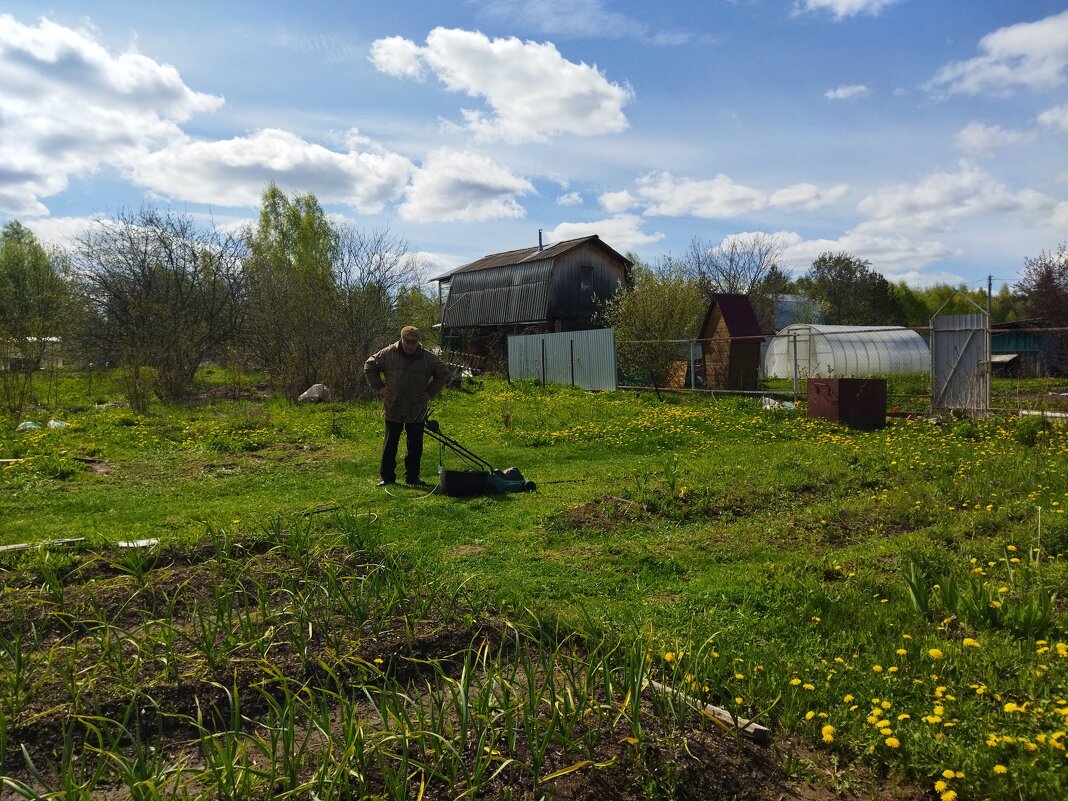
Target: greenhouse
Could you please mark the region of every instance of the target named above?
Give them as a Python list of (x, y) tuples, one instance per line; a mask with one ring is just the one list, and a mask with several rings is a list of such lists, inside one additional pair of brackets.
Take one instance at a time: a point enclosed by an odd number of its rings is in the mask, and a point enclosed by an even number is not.
[(766, 378), (792, 378), (796, 373), (800, 377), (859, 377), (930, 372), (930, 350), (924, 339), (914, 331), (897, 326), (853, 326), (804, 324), (798, 323), (780, 330), (769, 342), (764, 359), (764, 374)]

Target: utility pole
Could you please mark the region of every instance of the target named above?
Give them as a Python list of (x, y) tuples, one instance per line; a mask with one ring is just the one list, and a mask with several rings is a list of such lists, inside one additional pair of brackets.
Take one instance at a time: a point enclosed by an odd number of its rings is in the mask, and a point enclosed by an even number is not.
[(991, 315), (992, 305), (992, 275), (988, 275), (987, 298), (987, 311), (988, 315)]

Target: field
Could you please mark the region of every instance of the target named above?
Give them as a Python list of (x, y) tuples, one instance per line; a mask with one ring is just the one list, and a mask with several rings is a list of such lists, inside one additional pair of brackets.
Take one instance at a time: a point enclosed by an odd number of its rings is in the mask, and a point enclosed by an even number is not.
[[(538, 492), (457, 500), (414, 488), (375, 489), (381, 423), (374, 405), (291, 406), (267, 396), (245, 378), (208, 370), (199, 402), (133, 415), (110, 380), (77, 376), (52, 386), (49, 405), (24, 418), (0, 420), (0, 545), (83, 538), (68, 545), (0, 551), (0, 762), (1, 797), (140, 798), (942, 798), (1056, 798), (1068, 795), (1068, 623), (1064, 603), (1068, 574), (1068, 431), (1056, 421), (1001, 415), (977, 422), (894, 416), (883, 431), (856, 432), (747, 399), (579, 391), (486, 379), (446, 393), (434, 409), (444, 431), (500, 467), (519, 466)], [(770, 746), (758, 746), (704, 712), (706, 704), (771, 728)], [(432, 480), (438, 453), (429, 439), (423, 471)], [(1066, 388), (1036, 383), (1035, 394)], [(14, 431), (27, 418), (42, 428)]]

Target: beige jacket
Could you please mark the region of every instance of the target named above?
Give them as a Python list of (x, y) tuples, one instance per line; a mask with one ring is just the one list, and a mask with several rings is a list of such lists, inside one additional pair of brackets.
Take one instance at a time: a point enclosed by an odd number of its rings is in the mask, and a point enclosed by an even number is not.
[(384, 400), (385, 420), (397, 422), (411, 422), (419, 420), (427, 406), (427, 400), (435, 398), (447, 384), (450, 377), (450, 370), (438, 357), (421, 347), (410, 356), (404, 353), (398, 341), (369, 357), (364, 364), (364, 371), (369, 384), (376, 392), (384, 386), (389, 388), (392, 397)]

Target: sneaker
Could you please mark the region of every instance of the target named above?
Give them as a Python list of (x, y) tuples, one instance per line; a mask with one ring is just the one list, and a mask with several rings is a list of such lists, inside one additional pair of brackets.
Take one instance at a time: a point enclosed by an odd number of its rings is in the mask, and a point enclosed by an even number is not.
[(376, 486), (379, 487), (384, 487), (396, 484), (395, 480), (387, 480), (383, 479), (378, 482)]

